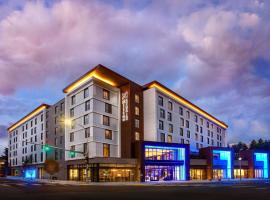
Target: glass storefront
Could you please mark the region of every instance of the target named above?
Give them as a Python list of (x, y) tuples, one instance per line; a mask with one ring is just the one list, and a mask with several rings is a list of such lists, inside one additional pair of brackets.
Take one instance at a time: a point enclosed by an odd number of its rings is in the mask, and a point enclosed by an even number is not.
[(178, 180), (179, 174), (181, 174), (180, 170), (181, 170), (179, 166), (145, 166), (145, 181), (167, 181)]
[(69, 169), (69, 180), (77, 181), (79, 177), (79, 169)]
[(100, 169), (99, 172), (99, 181), (102, 182), (122, 182), (135, 181), (135, 170), (133, 169), (118, 169), (114, 168), (116, 169)]
[(213, 150), (213, 179), (228, 179), (232, 178), (232, 162), (231, 151), (221, 150)]
[(178, 145), (174, 145), (162, 144), (160, 145), (145, 145), (144, 160), (144, 170), (145, 174), (144, 179), (146, 181), (159, 181), (186, 180), (186, 151), (185, 147)]
[[(241, 169), (241, 178), (248, 178), (248, 170), (246, 169)], [(238, 178), (236, 179), (240, 178), (240, 169), (234, 169), (234, 178)]]
[(268, 154), (266, 153), (254, 153), (255, 161), (255, 168), (254, 172), (255, 178), (267, 178), (269, 177), (268, 172), (269, 168), (268, 170)]
[(190, 176), (191, 180), (202, 180), (206, 179), (206, 171), (203, 169), (191, 169), (190, 172)]

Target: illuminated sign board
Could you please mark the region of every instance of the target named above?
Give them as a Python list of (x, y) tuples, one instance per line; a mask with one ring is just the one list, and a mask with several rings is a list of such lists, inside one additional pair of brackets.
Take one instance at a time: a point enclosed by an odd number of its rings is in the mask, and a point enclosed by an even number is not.
[(122, 93), (121, 101), (122, 103), (122, 120), (123, 122), (128, 120), (128, 92), (126, 91)]

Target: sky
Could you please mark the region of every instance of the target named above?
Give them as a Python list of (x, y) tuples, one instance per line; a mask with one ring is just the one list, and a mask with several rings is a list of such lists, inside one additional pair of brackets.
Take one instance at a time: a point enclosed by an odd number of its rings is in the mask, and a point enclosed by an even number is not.
[(213, 0), (139, 0), (102, 0), (98, 1), (68, 0), (27, 1), (19, 0), (0, 0), (0, 149), (7, 145), (7, 137), (6, 128), (13, 123), (42, 103), (52, 104), (64, 97), (62, 89), (77, 78), (98, 64), (102, 64), (140, 84), (144, 84), (153, 80), (157, 80), (177, 92), (181, 95), (228, 124), (228, 142), (232, 143), (240, 141), (247, 142), (257, 138), (270, 139), (270, 22), (270, 1), (256, 0), (237, 0), (233, 1)]

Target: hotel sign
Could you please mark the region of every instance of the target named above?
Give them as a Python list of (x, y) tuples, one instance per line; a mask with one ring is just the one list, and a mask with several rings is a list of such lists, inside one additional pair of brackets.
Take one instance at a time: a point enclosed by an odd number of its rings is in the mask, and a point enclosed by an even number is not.
[(128, 119), (128, 91), (122, 93), (122, 99), (121, 97), (122, 103), (122, 121), (127, 121)]

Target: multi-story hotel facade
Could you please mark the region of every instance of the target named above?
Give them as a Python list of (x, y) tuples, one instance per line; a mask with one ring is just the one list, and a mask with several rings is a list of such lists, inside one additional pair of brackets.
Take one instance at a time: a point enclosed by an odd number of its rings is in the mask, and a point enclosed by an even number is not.
[[(42, 114), (46, 116), (46, 123), (42, 130), (36, 129), (37, 137), (41, 138), (42, 133), (46, 135), (46, 139), (34, 141), (42, 145), (48, 144), (53, 150), (50, 157), (43, 154), (43, 160), (39, 160), (38, 156), (43, 153), (42, 148), (37, 150), (37, 162), (33, 163), (38, 169), (36, 174), (41, 174), (41, 164), (48, 158), (52, 158), (58, 161), (62, 167), (56, 178), (72, 180), (105, 181), (165, 181), (173, 180), (177, 181), (193, 179), (210, 179), (233, 178), (235, 173), (239, 173), (238, 162), (234, 162), (234, 153), (231, 149), (226, 147), (227, 128), (226, 124), (160, 83), (156, 81), (144, 85), (140, 85), (101, 65), (100, 64), (63, 89), (64, 99), (52, 106), (43, 106), (43, 110), (35, 110), (9, 128), (10, 139), (9, 148), (9, 161), (12, 169), (25, 168), (22, 161), (25, 146), (20, 146), (24, 140), (24, 134), (23, 128), (37, 117), (37, 127), (45, 122), (40, 120)], [(250, 162), (250, 176), (254, 177), (253, 168), (257, 167), (256, 171), (257, 177), (266, 177), (269, 159), (267, 154), (259, 157), (252, 153), (246, 159), (252, 160), (254, 158), (256, 162)], [(28, 133), (27, 139), (31, 140), (32, 134)], [(31, 144), (27, 142), (27, 148), (31, 148)], [(263, 158), (264, 165), (260, 164)]]

